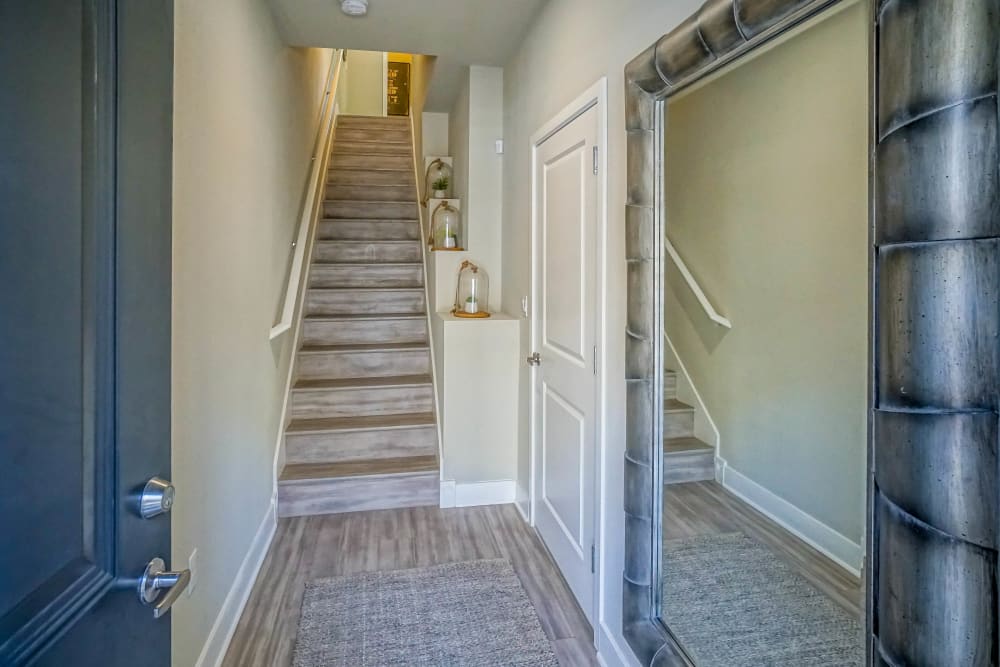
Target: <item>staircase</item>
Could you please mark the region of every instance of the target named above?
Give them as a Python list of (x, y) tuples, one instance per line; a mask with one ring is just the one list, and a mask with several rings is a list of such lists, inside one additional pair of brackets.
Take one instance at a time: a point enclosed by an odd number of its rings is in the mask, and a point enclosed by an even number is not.
[(440, 504), (437, 447), (417, 197), (413, 175), (412, 144), (408, 118), (339, 116), (326, 186), (323, 216), (317, 228), (303, 313), (301, 347), (297, 353), (295, 379), (289, 399), (290, 420), (285, 430), (285, 465), (279, 477), (278, 512), (282, 517)]
[(714, 479), (715, 470), (714, 451), (712, 447), (694, 436), (694, 407), (677, 400), (677, 375), (675, 371), (664, 370), (664, 440), (663, 444), (664, 464), (663, 478), (665, 484), (672, 484), (708, 480)]

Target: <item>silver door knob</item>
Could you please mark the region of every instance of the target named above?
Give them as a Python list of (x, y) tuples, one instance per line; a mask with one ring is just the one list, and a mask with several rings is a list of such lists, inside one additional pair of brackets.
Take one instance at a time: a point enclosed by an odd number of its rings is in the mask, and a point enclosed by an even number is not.
[(541, 362), (540, 355), (537, 351), (525, 359), (530, 366), (539, 366)]
[(153, 613), (155, 619), (164, 616), (190, 582), (191, 574), (190, 570), (175, 571), (167, 571), (163, 560), (157, 557), (152, 559), (147, 565), (138, 583), (138, 595), (144, 605), (153, 605)]
[(169, 481), (158, 477), (152, 477), (145, 485), (139, 497), (138, 508), (140, 516), (144, 519), (149, 519), (170, 511), (175, 498), (175, 489)]

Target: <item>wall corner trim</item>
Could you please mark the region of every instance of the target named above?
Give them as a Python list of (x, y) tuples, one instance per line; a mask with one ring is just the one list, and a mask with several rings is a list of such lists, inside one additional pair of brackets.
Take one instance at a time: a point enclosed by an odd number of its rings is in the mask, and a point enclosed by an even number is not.
[(222, 663), (239, 621), (253, 588), (254, 583), (266, 557), (277, 527), (277, 518), (276, 514), (277, 498), (274, 494), (266, 511), (221, 607), (196, 663), (194, 667), (219, 667)]

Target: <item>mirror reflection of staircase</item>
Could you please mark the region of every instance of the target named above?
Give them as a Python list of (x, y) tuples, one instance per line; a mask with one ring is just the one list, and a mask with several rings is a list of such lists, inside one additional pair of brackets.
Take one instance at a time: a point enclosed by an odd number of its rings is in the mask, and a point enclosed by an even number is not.
[(664, 429), (663, 454), (664, 458), (663, 479), (665, 484), (712, 480), (715, 474), (714, 449), (708, 444), (697, 438), (694, 431), (695, 411), (694, 407), (678, 400), (677, 395), (678, 380), (676, 371), (664, 370)]

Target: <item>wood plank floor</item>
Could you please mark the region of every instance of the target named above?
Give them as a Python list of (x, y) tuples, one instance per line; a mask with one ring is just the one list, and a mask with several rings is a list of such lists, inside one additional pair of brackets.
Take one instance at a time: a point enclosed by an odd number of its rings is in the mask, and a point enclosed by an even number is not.
[(499, 506), (447, 509), (426, 507), (280, 519), (277, 531), (223, 663), (224, 667), (285, 667), (291, 664), (305, 582), (315, 579), (371, 571), (412, 568), (473, 559), (508, 558), (540, 617), (542, 626), (562, 665), (576, 667), (597, 665), (591, 626), (534, 531), (524, 522), (512, 504)]
[(669, 485), (665, 487), (664, 538), (671, 539), (716, 534), (742, 532), (766, 546), (819, 590), (857, 618), (861, 618), (864, 602), (861, 581), (818, 551), (759, 512), (713, 481)]

